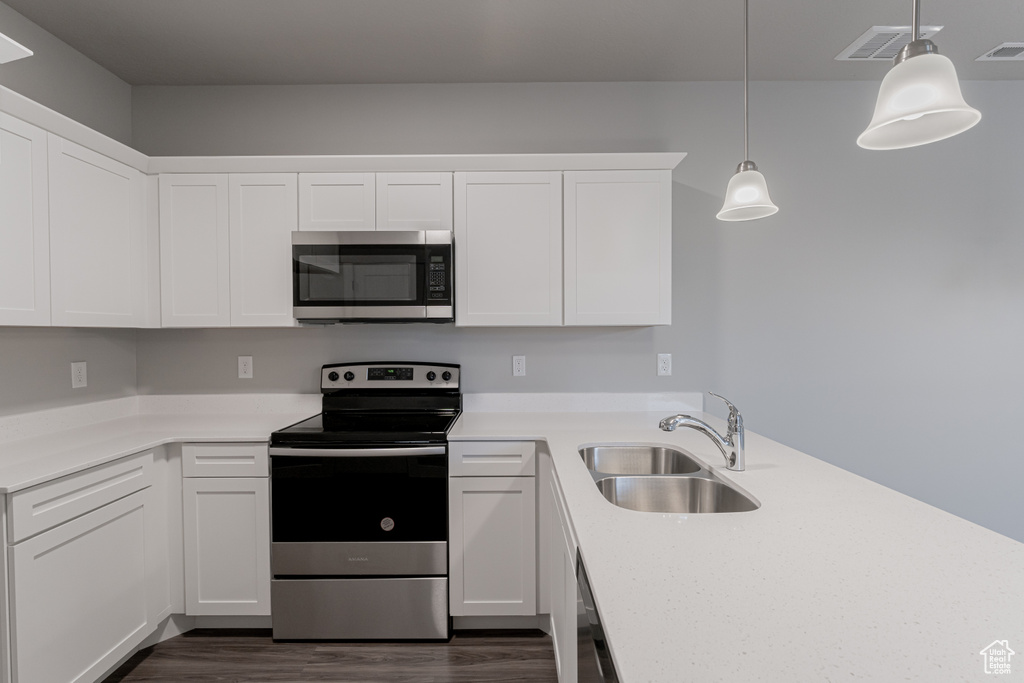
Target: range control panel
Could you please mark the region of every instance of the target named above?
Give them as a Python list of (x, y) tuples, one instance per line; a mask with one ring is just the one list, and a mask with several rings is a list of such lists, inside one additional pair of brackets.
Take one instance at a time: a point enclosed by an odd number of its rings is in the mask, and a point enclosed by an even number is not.
[(339, 389), (427, 389), (434, 388), (449, 391), (459, 389), (460, 368), (457, 364), (381, 362), (379, 363), (343, 363), (324, 365), (322, 369), (321, 386), (322, 391), (331, 391)]

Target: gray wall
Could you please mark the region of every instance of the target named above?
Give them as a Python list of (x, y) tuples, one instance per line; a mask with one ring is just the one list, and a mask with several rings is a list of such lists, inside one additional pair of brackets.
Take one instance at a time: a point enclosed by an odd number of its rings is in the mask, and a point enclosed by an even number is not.
[[(469, 330), (412, 326), (271, 330), (141, 331), (137, 337), (140, 392), (306, 391), (315, 388), (316, 366), (327, 361), (384, 357), (456, 359), (467, 366), (467, 391), (717, 390), (742, 408), (749, 428), (1024, 541), (1024, 447), (1003, 433), (1024, 411), (1020, 351), (1024, 346), (1024, 233), (1021, 229), (1023, 168), (1014, 162), (1024, 139), (1019, 121), (1024, 85), (1018, 82), (965, 82), (964, 95), (986, 115), (979, 127), (957, 138), (919, 149), (880, 153), (861, 150), (853, 142), (869, 118), (878, 82), (842, 83), (754, 83), (751, 89), (751, 155), (765, 173), (780, 214), (755, 223), (723, 224), (713, 219), (729, 177), (742, 156), (742, 101), (739, 83), (512, 84), (330, 87), (136, 88), (132, 96), (135, 146), (150, 154), (255, 154), (652, 151), (677, 150), (690, 152), (674, 174), (674, 323), (670, 328)], [(256, 378), (249, 384), (235, 378), (235, 355), (254, 354)], [(654, 377), (656, 352), (675, 354), (674, 377)], [(528, 355), (528, 377), (510, 378), (510, 354)]]
[(33, 56), (0, 66), (0, 84), (125, 144), (131, 143), (131, 89), (129, 85), (66, 44), (40, 28), (7, 5), (0, 2), (0, 31), (34, 52)]
[[(135, 366), (135, 332), (131, 330), (44, 329), (0, 327), (0, 415), (48, 408), (134, 394), (136, 385)], [(5, 4), (0, 3), (0, 31), (32, 50), (34, 56), (0, 66), (0, 84), (126, 144), (131, 143), (131, 89), (127, 84), (20, 15)], [(88, 387), (71, 390), (70, 361), (86, 360), (88, 364)]]
[[(136, 393), (135, 330), (100, 330), (88, 329), (0, 327), (0, 415), (11, 414), (132, 395)], [(87, 387), (72, 389), (70, 362), (87, 361)]]

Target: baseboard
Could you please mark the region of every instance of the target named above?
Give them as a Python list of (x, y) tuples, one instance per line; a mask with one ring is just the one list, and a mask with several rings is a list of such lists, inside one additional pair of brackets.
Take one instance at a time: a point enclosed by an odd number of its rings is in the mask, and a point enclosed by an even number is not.
[(460, 616), (453, 617), (453, 630), (506, 630), (537, 629), (548, 632), (549, 628), (549, 620), (548, 615), (533, 615), (529, 616)]

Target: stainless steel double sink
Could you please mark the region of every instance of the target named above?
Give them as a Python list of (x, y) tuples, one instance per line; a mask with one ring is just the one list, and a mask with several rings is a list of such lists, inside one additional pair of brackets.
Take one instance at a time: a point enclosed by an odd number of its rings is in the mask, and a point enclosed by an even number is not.
[(730, 482), (718, 476), (708, 467), (685, 452), (666, 446), (651, 444), (606, 443), (579, 446), (580, 455), (593, 477), (600, 493), (611, 503), (619, 507), (642, 512), (677, 513), (729, 513), (754, 511), (760, 507), (760, 503)]

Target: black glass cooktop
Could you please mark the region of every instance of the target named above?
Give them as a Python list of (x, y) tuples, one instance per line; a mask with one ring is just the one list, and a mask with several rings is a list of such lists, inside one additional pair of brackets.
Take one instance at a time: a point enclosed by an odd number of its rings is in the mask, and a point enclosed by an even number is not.
[(345, 412), (334, 412), (322, 413), (273, 433), (271, 437), (271, 445), (290, 446), (316, 446), (414, 443), (421, 444), (446, 443), (447, 434), (458, 417), (458, 411), (427, 412), (384, 412), (376, 411), (371, 413)]

